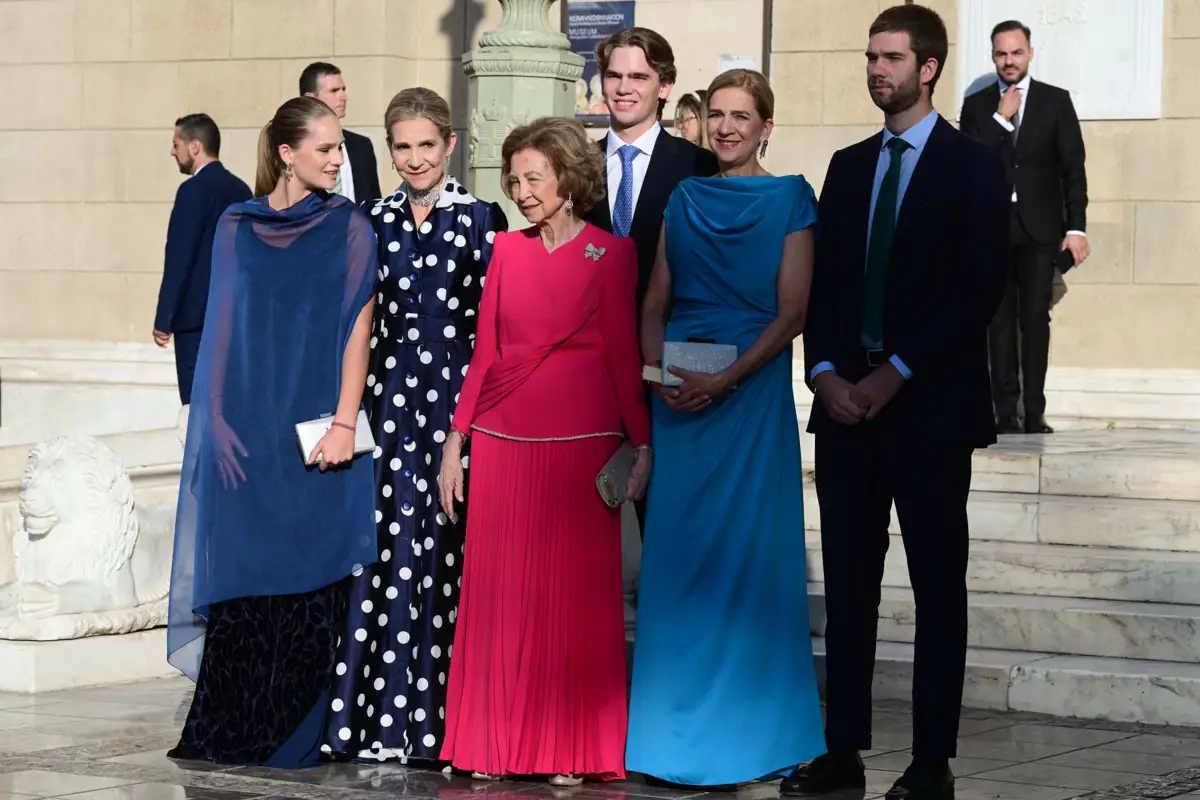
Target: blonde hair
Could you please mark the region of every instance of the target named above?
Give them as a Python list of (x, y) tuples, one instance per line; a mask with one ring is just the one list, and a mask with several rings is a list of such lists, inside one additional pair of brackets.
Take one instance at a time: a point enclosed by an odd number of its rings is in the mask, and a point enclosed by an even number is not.
[(421, 118), (432, 122), (445, 142), (449, 143), (453, 131), (451, 112), (448, 102), (435, 91), (422, 87), (415, 87), (403, 90), (394, 96), (385, 111), (384, 124), (388, 142), (392, 143), (392, 128), (398, 122)]
[(254, 194), (258, 197), (268, 194), (276, 188), (285, 170), (285, 165), (279, 154), (279, 148), (285, 144), (293, 148), (298, 147), (301, 141), (309, 135), (309, 125), (315, 120), (334, 113), (332, 109), (323, 102), (312, 97), (304, 96), (290, 99), (280, 106), (273, 117), (260, 131)]
[(506, 197), (511, 197), (510, 185), (512, 158), (519, 152), (529, 149), (535, 150), (544, 155), (554, 168), (559, 184), (559, 195), (570, 198), (573, 204), (573, 213), (577, 218), (585, 215), (605, 197), (605, 156), (588, 136), (582, 124), (573, 118), (557, 117), (544, 117), (513, 130), (503, 142), (501, 183)]
[(752, 98), (756, 109), (763, 121), (774, 119), (775, 96), (767, 79), (761, 72), (739, 68), (729, 70), (719, 75), (712, 81), (706, 94), (706, 108), (716, 92), (724, 89), (735, 88), (746, 91)]

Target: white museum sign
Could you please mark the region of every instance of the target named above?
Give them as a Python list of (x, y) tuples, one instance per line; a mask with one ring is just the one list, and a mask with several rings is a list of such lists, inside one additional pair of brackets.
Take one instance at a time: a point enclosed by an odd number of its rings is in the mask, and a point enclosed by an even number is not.
[(996, 79), (990, 48), (990, 31), (995, 24), (1010, 19), (1020, 20), (1031, 29), (1035, 55), (1030, 72), (1037, 79), (1068, 89), (1081, 120), (1158, 119), (1162, 112), (1163, 39), (1164, 0), (963, 0), (960, 6), (958, 49), (962, 56), (959, 65), (959, 84), (967, 94)]

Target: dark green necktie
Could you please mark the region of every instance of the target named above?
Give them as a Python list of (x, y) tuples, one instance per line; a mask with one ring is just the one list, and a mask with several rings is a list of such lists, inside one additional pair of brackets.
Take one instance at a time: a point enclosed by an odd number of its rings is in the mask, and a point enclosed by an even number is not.
[(879, 189), (874, 209), (866, 263), (862, 333), (865, 339), (873, 343), (881, 343), (883, 336), (883, 321), (886, 275), (890, 260), (897, 212), (902, 153), (912, 146), (899, 137), (893, 137), (885, 144), (891, 151), (889, 165)]

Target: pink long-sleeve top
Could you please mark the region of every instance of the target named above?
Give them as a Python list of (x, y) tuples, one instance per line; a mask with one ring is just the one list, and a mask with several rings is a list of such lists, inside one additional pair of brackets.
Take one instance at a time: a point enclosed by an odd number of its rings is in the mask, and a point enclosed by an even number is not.
[(559, 441), (595, 436), (626, 436), (636, 446), (650, 443), (649, 414), (641, 378), (641, 361), (637, 341), (636, 304), (637, 264), (634, 243), (588, 224), (573, 240), (548, 253), (536, 229), (497, 234), (484, 288), (474, 352), (453, 417), (452, 429), (466, 434), (472, 429), (511, 439), (533, 441)]

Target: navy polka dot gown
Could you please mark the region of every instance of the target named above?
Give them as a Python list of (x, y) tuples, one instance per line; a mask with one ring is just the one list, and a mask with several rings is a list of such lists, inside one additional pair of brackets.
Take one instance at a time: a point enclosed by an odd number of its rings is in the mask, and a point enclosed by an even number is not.
[(381, 268), (371, 344), (372, 362), (364, 399), (375, 438), (376, 514), (380, 561), (350, 578), (346, 621), (338, 645), (324, 751), (340, 759), (436, 759), (441, 749), (448, 677), (462, 572), (466, 513), (454, 525), (438, 508), (437, 483), (442, 447), (473, 350), (479, 305), (495, 234), (508, 226), (499, 205), (478, 201), (451, 178), (423, 224), (416, 226), (404, 187), (367, 208), (379, 239)]

